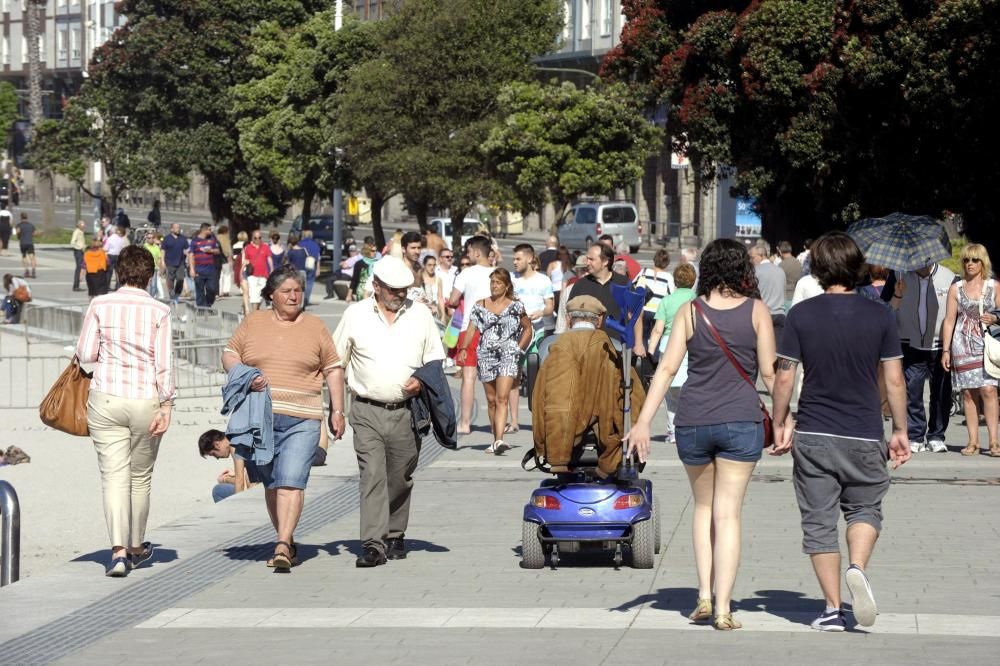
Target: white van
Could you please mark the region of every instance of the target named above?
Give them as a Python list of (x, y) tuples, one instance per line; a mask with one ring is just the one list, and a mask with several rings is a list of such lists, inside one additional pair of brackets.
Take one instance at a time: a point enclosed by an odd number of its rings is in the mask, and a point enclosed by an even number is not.
[(572, 205), (558, 225), (558, 242), (570, 249), (578, 249), (585, 250), (605, 234), (612, 236), (615, 245), (624, 242), (629, 246), (629, 252), (635, 254), (640, 248), (642, 230), (635, 205), (628, 202), (586, 202)]
[[(452, 238), (452, 223), (450, 218), (433, 218), (428, 221), (429, 228), (440, 236), (450, 245)], [(468, 240), (477, 233), (480, 227), (480, 221), (473, 218), (465, 218), (461, 232), (461, 242), (463, 247)]]

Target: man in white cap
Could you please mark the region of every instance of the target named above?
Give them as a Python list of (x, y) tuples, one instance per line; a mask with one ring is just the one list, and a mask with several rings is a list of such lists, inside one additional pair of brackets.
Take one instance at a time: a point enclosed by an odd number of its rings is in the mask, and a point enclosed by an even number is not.
[(405, 296), (414, 279), (412, 270), (401, 260), (387, 255), (375, 263), (373, 271), (374, 295), (349, 306), (333, 336), (338, 354), (347, 371), (347, 383), (354, 396), (350, 417), (360, 471), (361, 529), (364, 551), (355, 564), (359, 567), (372, 567), (385, 564), (387, 559), (404, 559), (406, 554), (403, 538), (408, 522), (412, 477), (417, 465), (420, 443), (411, 423), (410, 399), (421, 391), (421, 386), (412, 374), (428, 362), (445, 358), (438, 329), (428, 308), (415, 305)]

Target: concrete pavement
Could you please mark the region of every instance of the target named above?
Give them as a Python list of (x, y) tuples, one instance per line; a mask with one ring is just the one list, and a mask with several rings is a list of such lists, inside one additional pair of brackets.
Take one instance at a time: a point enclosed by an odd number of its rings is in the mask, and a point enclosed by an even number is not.
[(482, 429), (463, 439), (461, 451), (447, 452), (432, 442), (424, 445), (408, 534), (409, 558), (367, 571), (354, 568), (358, 542), (357, 488), (348, 439), (337, 445), (336, 477), (317, 478), (310, 485), (303, 524), (297, 536), (302, 564), (285, 576), (264, 567), (272, 538), (257, 488), (149, 534), (163, 555), (123, 580), (104, 579), (102, 561), (74, 562), (49, 575), (28, 578), (0, 592), (0, 663), (197, 663), (235, 660), (246, 663), (311, 663), (347, 660), (422, 663), (616, 663), (634, 659), (655, 663), (686, 663), (696, 660), (783, 663), (819, 658), (828, 663), (920, 663), (993, 661), (1000, 644), (1000, 567), (994, 559), (1000, 519), (990, 507), (996, 500), (1000, 462), (983, 456), (971, 460), (957, 455), (960, 423), (949, 430), (950, 454), (921, 454), (897, 472), (885, 506), (886, 528), (869, 571), (882, 614), (873, 628), (841, 635), (819, 634), (806, 626), (823, 605), (807, 559), (799, 550), (800, 536), (788, 458), (764, 459), (756, 471), (745, 505), (743, 562), (734, 595), (743, 630), (727, 634), (688, 624), (684, 616), (694, 605), (696, 593), (690, 535), (691, 504), (687, 481), (672, 446), (658, 445), (647, 471), (663, 509), (663, 550), (652, 571), (613, 568), (609, 558), (565, 556), (559, 568), (530, 571), (519, 568), (521, 507), (542, 476), (522, 471), (517, 462), (531, 438), (526, 427), (510, 439), (518, 446), (503, 458), (483, 455), (490, 436)]

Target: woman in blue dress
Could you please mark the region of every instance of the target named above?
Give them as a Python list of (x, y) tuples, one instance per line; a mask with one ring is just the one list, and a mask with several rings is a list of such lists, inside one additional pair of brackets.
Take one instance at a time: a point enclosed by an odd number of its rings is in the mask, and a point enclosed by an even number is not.
[(490, 275), (490, 297), (476, 302), (470, 315), (470, 322), (459, 343), (458, 362), (463, 364), (475, 330), (481, 332), (476, 352), (478, 376), (484, 387), (488, 402), (488, 411), (495, 442), (486, 449), (486, 453), (501, 454), (509, 448), (502, 438), (506, 426), (509, 396), (514, 380), (520, 373), (521, 361), (532, 337), (532, 326), (522, 303), (513, 298), (514, 290), (510, 274), (505, 268), (496, 268)]

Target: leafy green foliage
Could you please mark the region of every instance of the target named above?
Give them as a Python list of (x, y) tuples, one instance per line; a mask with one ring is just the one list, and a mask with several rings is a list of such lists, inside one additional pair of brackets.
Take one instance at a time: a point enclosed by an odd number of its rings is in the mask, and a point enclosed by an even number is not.
[(16, 89), (11, 83), (4, 81), (0, 81), (0, 128), (3, 128), (4, 132), (9, 131), (14, 122), (18, 119), (18, 101)]
[(848, 3), (834, 0), (625, 0), (624, 7), (631, 21), (623, 32), (621, 45), (603, 63), (604, 76), (628, 83), (651, 104), (664, 99), (670, 106), (668, 128), (677, 148), (688, 153), (699, 177), (706, 178), (735, 169), (739, 191), (759, 196), (767, 236), (800, 239), (862, 217), (883, 215), (896, 210), (937, 215), (947, 208), (962, 214), (971, 232), (985, 236), (997, 216), (991, 193), (1000, 173), (994, 112), (1000, 92), (996, 63), (1000, 54), (1000, 3), (995, 0), (865, 0)]
[(650, 124), (635, 104), (624, 85), (608, 84), (580, 90), (571, 83), (547, 85), (532, 83), (513, 83), (502, 90), (497, 103), (507, 112), (506, 120), (493, 128), (483, 147), (500, 180), (510, 188), (524, 212), (535, 210), (551, 199), (559, 214), (573, 198), (586, 194), (605, 194), (636, 181), (642, 175), (645, 161), (662, 139), (661, 132)]

